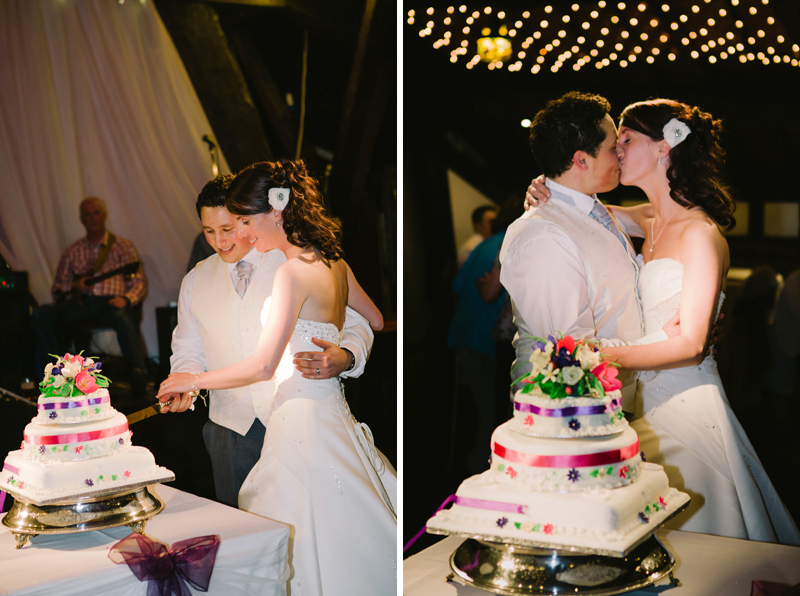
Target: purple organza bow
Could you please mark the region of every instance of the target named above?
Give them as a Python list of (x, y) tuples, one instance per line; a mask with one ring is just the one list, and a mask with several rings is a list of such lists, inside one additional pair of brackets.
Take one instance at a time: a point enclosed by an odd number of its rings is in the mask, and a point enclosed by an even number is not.
[(147, 596), (191, 596), (187, 581), (193, 588), (206, 593), (213, 570), (220, 539), (215, 535), (192, 538), (174, 543), (171, 547), (136, 533), (132, 533), (111, 547), (109, 557), (115, 564), (127, 563), (133, 574), (141, 581), (148, 581)]

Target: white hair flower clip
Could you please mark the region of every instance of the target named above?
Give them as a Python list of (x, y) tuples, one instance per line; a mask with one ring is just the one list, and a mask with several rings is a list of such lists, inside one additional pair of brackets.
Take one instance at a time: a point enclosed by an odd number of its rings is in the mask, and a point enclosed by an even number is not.
[(276, 210), (281, 211), (284, 209), (288, 202), (290, 194), (290, 189), (286, 188), (274, 187), (268, 190), (268, 203)]
[(673, 118), (668, 122), (666, 123), (662, 130), (664, 139), (671, 148), (673, 148), (682, 142), (692, 132), (686, 123), (675, 118)]

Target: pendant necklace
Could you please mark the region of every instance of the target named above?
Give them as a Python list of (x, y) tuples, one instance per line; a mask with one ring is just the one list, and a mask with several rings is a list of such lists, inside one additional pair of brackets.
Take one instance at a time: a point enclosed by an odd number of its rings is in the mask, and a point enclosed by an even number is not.
[[(667, 221), (657, 237), (651, 242), (651, 247), (649, 248), (649, 252), (652, 253), (655, 245), (657, 241), (663, 233), (669, 223), (674, 216), (678, 209), (677, 206)], [(651, 226), (651, 237), (654, 233), (654, 230), (655, 216)]]

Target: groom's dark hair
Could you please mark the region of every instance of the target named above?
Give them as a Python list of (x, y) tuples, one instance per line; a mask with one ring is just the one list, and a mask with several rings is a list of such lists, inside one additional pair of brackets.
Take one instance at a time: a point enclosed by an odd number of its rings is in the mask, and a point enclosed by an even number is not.
[(537, 113), (530, 127), (530, 145), (534, 156), (543, 174), (550, 178), (559, 176), (571, 167), (574, 153), (580, 149), (595, 158), (605, 138), (605, 134), (600, 125), (606, 115), (610, 113), (611, 107), (607, 99), (599, 95), (571, 91), (557, 99), (549, 101), (543, 109)]

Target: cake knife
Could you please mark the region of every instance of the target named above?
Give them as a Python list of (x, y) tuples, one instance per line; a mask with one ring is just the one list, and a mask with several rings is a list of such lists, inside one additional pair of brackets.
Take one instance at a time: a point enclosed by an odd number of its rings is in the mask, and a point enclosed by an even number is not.
[(172, 398), (166, 402), (157, 402), (154, 404), (138, 411), (132, 413), (126, 416), (129, 425), (133, 424), (150, 417), (161, 412), (162, 408), (172, 403), (173, 399)]

